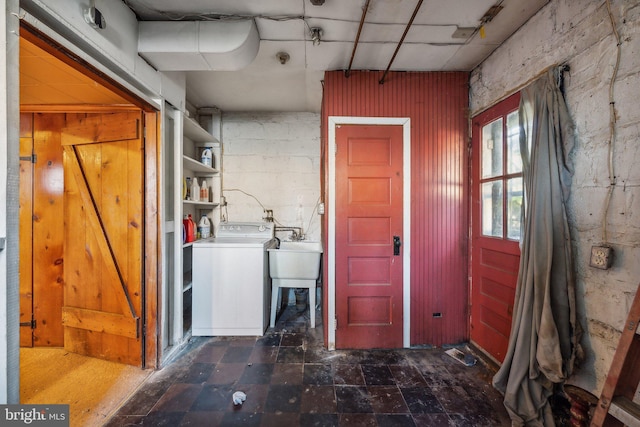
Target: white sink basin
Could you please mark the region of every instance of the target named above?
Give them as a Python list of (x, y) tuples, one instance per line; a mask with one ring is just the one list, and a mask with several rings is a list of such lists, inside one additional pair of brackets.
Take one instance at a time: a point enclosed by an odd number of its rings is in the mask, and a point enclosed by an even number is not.
[(269, 271), (272, 279), (295, 279), (314, 280), (318, 278), (319, 274), (320, 260), (323, 250), (321, 242), (305, 241), (282, 241), (279, 249), (274, 248), (268, 249), (269, 253)]

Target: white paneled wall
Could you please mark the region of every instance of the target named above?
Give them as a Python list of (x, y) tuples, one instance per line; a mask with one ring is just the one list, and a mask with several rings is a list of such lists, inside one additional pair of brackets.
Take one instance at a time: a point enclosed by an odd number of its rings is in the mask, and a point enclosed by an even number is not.
[[(319, 240), (321, 219), (316, 210), (320, 195), (320, 115), (315, 113), (276, 113), (256, 112), (228, 113), (224, 112), (222, 119), (223, 165), (223, 193), (228, 204), (224, 213), (229, 221), (261, 221), (265, 216), (264, 209), (272, 209), (277, 225), (301, 227), (309, 240)], [(285, 233), (278, 236), (284, 239), (289, 236)]]
[(609, 118), (609, 87), (616, 60), (616, 43), (605, 1), (553, 0), (471, 74), (471, 108), (474, 115), (523, 85), (547, 67), (564, 62), (571, 67), (566, 76), (566, 97), (570, 113), (576, 125), (576, 145), (573, 155), (575, 171), (568, 208), (577, 273), (578, 315), (585, 332), (582, 343), (586, 356), (571, 382), (598, 395), (605, 378), (627, 314), (640, 277), (640, 146), (640, 110), (638, 102), (640, 94), (640, 3), (636, 1), (611, 0), (611, 9), (621, 40), (621, 61), (614, 87), (614, 99), (617, 116), (613, 163), (617, 182), (613, 190), (610, 208), (606, 217), (608, 234), (605, 242), (613, 246), (615, 255), (612, 269), (604, 271), (589, 267), (590, 247), (603, 243), (602, 221), (609, 182), (608, 164)]

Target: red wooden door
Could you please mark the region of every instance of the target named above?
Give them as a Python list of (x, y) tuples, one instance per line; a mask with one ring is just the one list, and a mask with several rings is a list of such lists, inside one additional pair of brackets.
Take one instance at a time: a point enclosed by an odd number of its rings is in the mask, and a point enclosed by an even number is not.
[(403, 237), (402, 189), (403, 185), (403, 149), (402, 126), (340, 125), (336, 129), (336, 282), (336, 348), (401, 348), (403, 341), (403, 319), (402, 246), (394, 256), (394, 236)]
[(471, 340), (501, 363), (504, 359), (509, 339), (520, 254), (519, 246), (520, 228), (523, 196), (522, 167), (519, 148), (519, 130), (517, 110), (520, 98), (519, 92), (492, 108), (473, 118), (472, 143), (472, 255), (471, 330)]

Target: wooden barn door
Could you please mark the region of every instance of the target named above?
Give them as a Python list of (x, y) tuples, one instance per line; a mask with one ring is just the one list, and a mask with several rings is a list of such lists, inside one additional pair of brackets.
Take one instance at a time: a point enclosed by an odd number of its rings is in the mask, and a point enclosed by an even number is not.
[(63, 295), (63, 172), (62, 149), (60, 145), (60, 130), (65, 125), (64, 114), (45, 114), (21, 113), (20, 157), (20, 345), (24, 347), (58, 347), (63, 345), (63, 330), (61, 322), (61, 315)]
[(64, 327), (64, 346), (68, 351), (127, 364), (141, 366), (143, 358), (143, 342), (141, 329), (143, 284), (143, 223), (144, 155), (142, 133), (142, 116), (140, 112), (109, 114), (67, 115), (67, 126), (63, 129), (61, 140), (64, 152), (64, 276), (65, 286), (62, 319)]
[(32, 240), (33, 196), (33, 122), (31, 114), (21, 114), (20, 121), (20, 171), (19, 184), (20, 188), (19, 215), (20, 232), (19, 255), (19, 270), (20, 280), (19, 284), (20, 302), (20, 347), (34, 347), (34, 333), (33, 290), (33, 244)]

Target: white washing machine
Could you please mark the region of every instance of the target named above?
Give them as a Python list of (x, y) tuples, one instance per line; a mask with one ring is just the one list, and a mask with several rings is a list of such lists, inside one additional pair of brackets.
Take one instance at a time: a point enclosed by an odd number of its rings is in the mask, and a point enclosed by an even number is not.
[(268, 254), (267, 249), (276, 246), (273, 223), (221, 223), (216, 237), (196, 241), (193, 246), (192, 336), (244, 336), (249, 335), (262, 336), (269, 325), (271, 290), (271, 280), (269, 276)]

